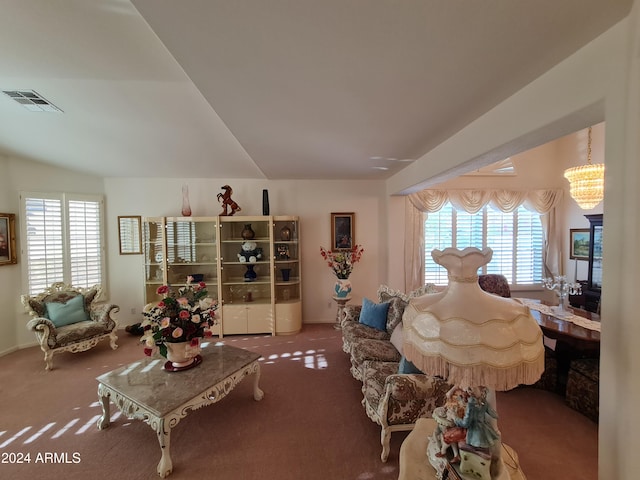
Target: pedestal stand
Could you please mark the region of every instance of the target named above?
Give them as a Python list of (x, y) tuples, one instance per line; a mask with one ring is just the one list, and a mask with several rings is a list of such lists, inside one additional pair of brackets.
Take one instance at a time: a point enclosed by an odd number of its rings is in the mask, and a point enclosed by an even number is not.
[(343, 314), (344, 308), (347, 302), (351, 301), (351, 297), (335, 297), (334, 295), (333, 299), (338, 305), (337, 313), (336, 318), (336, 323), (334, 326), (335, 329), (341, 329), (341, 318)]

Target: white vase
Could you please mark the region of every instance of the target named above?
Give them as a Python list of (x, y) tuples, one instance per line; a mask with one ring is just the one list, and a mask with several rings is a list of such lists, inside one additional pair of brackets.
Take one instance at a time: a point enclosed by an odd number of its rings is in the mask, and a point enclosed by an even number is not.
[(187, 367), (193, 363), (200, 350), (199, 344), (196, 346), (192, 346), (190, 342), (166, 342), (167, 352), (167, 359), (172, 362), (172, 367), (178, 369)]
[(349, 297), (352, 290), (351, 282), (347, 279), (337, 279), (335, 285), (334, 289), (335, 297), (340, 298), (345, 298)]

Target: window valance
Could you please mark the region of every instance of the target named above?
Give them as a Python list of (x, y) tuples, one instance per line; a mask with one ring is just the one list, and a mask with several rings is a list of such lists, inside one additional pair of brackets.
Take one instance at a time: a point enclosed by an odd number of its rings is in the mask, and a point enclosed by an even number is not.
[(409, 200), (417, 210), (424, 212), (431, 213), (439, 211), (448, 201), (457, 209), (473, 214), (477, 213), (488, 204), (504, 212), (512, 212), (522, 205), (529, 210), (544, 214), (549, 212), (562, 201), (562, 190), (532, 190), (528, 191), (506, 190), (424, 190), (409, 195)]
[(543, 262), (545, 269), (545, 276), (555, 275), (562, 271), (562, 241), (560, 220), (555, 208), (560, 205), (563, 197), (562, 190), (443, 190), (432, 190), (428, 189), (407, 195), (405, 217), (405, 290), (411, 291), (424, 284), (424, 224), (425, 214), (437, 212), (449, 201), (457, 209), (473, 214), (477, 213), (488, 204), (506, 213), (512, 212), (522, 205), (529, 210), (540, 213), (545, 240), (543, 255)]

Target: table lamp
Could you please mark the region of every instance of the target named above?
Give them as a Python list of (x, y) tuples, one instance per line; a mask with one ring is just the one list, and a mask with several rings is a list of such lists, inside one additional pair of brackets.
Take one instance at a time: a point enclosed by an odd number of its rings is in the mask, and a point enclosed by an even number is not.
[(496, 391), (510, 390), (521, 384), (534, 384), (544, 371), (544, 350), (542, 332), (527, 307), (518, 300), (500, 297), (483, 291), (478, 284), (478, 269), (491, 261), (493, 252), (490, 248), (480, 249), (470, 247), (463, 250), (452, 248), (432, 251), (432, 256), (435, 262), (447, 269), (449, 284), (443, 292), (419, 297), (408, 305), (403, 318), (405, 357), (426, 374), (444, 378), (453, 386), (446, 405), (436, 408), (434, 415), (438, 426), (430, 439), (427, 454), (430, 462), (441, 475), (448, 463), (458, 463), (458, 446), (462, 460), (458, 468), (465, 478), (492, 480), (511, 478), (501, 458), (502, 444), (497, 424)]

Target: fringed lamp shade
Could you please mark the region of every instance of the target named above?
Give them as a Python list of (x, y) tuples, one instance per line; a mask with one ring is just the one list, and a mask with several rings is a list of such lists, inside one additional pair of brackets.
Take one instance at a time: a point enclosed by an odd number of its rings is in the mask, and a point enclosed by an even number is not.
[[(477, 270), (490, 261), (493, 253), (489, 248), (482, 250), (470, 247), (463, 250), (448, 248), (442, 251), (434, 250), (432, 256), (436, 263), (447, 269), (449, 284), (443, 292), (413, 299), (406, 308), (403, 317), (403, 354), (426, 374), (442, 377), (454, 386), (447, 396), (450, 400), (443, 406), (436, 408), (433, 415), (438, 425), (428, 443), (427, 456), (431, 464), (441, 476), (447, 462), (451, 464), (460, 463), (460, 472), (476, 472), (475, 479), (506, 480), (510, 478), (502, 458), (501, 435), (497, 426), (497, 411), (495, 403), (495, 391), (509, 390), (521, 384), (534, 384), (544, 372), (544, 348), (541, 330), (528, 308), (515, 299), (501, 297), (483, 291), (478, 284)], [(458, 439), (446, 440), (448, 433), (459, 427), (466, 429), (463, 443)], [(452, 400), (465, 407), (463, 417), (447, 404)], [(450, 447), (453, 451), (454, 458), (447, 459), (446, 453)], [(481, 471), (471, 465), (483, 465)], [(466, 450), (461, 456), (457, 453), (462, 449)]]
[(604, 194), (604, 174), (605, 168), (604, 164), (591, 164), (591, 126), (588, 131), (588, 157), (586, 165), (569, 168), (564, 173), (564, 177), (570, 182), (570, 195), (582, 209), (592, 209), (603, 200)]
[(528, 307), (514, 299), (499, 297), (483, 291), (478, 284), (477, 269), (490, 261), (492, 254), (492, 249), (479, 250), (475, 248), (460, 250), (450, 248), (443, 251), (435, 250), (431, 254), (437, 263), (447, 268), (449, 275), (449, 285), (443, 294), (421, 297), (407, 306), (409, 310), (404, 318), (405, 330), (404, 352), (407, 358), (423, 371), (446, 379), (449, 383), (464, 388), (476, 386), (484, 386), (497, 391), (510, 390), (521, 384), (531, 384), (537, 382), (544, 370), (544, 349), (541, 329), (531, 315)]

